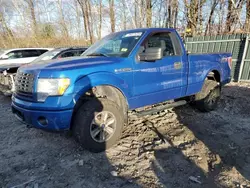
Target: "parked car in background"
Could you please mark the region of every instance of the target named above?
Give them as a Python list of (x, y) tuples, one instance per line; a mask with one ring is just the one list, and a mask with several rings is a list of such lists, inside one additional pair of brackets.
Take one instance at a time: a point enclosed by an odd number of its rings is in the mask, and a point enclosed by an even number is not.
[(79, 56), (88, 48), (86, 47), (77, 47), (73, 48), (57, 48), (53, 50), (46, 53), (45, 53), (33, 61), (32, 63), (43, 61), (54, 59), (58, 59), (70, 57)]
[[(1, 65), (1, 59), (0, 62), (0, 91), (4, 93), (6, 95), (11, 95), (14, 89), (14, 85), (15, 77), (17, 70), (19, 67), (25, 64), (31, 63), (35, 63), (48, 60), (65, 58), (70, 57), (79, 56), (88, 48), (86, 47), (76, 47), (74, 48), (63, 48), (49, 49), (39, 57), (33, 58), (33, 61), (25, 63), (25, 61), (17, 62), (19, 60), (17, 57), (16, 62), (15, 62), (4, 64)], [(10, 52), (5, 53), (5, 54), (9, 54), (10, 57), (14, 52), (14, 54), (19, 52), (15, 49)], [(19, 51), (24, 51), (24, 49), (20, 49)], [(26, 50), (27, 53), (30, 50)]]
[(0, 66), (14, 64), (24, 64), (32, 62), (34, 60), (41, 55), (50, 50), (53, 50), (50, 48), (20, 48), (18, 49), (12, 49), (4, 50), (0, 51)]

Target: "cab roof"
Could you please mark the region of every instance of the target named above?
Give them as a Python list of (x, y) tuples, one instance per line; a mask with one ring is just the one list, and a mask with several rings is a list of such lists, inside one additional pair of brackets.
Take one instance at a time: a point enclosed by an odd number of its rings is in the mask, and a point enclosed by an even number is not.
[(175, 29), (171, 28), (140, 28), (138, 29), (133, 29), (121, 31), (119, 32), (146, 32), (161, 31), (171, 31), (169, 32), (177, 31)]
[(3, 51), (7, 52), (15, 50), (52, 50), (55, 48), (14, 48), (12, 49), (0, 49)]

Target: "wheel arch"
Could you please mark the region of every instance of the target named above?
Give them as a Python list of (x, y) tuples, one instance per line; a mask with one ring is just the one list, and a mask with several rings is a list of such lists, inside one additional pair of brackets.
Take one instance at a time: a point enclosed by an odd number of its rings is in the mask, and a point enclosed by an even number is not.
[(220, 83), (221, 81), (221, 75), (219, 71), (215, 69), (210, 71), (209, 72), (206, 77), (207, 79), (216, 81)]
[(72, 128), (73, 120), (74, 122), (74, 117), (79, 108), (87, 101), (92, 99), (95, 98), (95, 99), (102, 98), (107, 99), (116, 103), (122, 110), (124, 114), (125, 120), (126, 123), (128, 119), (127, 115), (128, 107), (128, 103), (126, 95), (125, 95), (121, 89), (114, 85), (108, 84), (101, 84), (99, 85), (94, 86), (87, 88), (89, 89), (85, 89), (85, 92), (81, 93), (81, 95), (77, 97), (77, 99), (75, 102), (71, 124), (70, 128)]

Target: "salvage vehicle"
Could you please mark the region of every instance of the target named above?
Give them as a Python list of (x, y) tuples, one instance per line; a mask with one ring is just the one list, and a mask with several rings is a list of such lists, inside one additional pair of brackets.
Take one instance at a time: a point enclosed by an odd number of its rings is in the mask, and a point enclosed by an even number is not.
[[(48, 51), (52, 49), (50, 48), (19, 48), (15, 49), (11, 49), (0, 51), (0, 65), (18, 64), (22, 64), (29, 63), (34, 60), (39, 56)], [(1, 71), (1, 67), (0, 69)]]
[(70, 57), (79, 56), (84, 52), (86, 51), (87, 47), (72, 47), (70, 48), (57, 48), (42, 55), (33, 61), (32, 63), (48, 60), (57, 59), (65, 58)]
[[(187, 54), (180, 36), (174, 29), (156, 28), (146, 28), (118, 32), (108, 35), (85, 51), (82, 57), (71, 59), (49, 61), (23, 66), (18, 69), (15, 85), (15, 91), (12, 97), (12, 111), (18, 119), (31, 127), (53, 130), (71, 130), (76, 140), (85, 148), (93, 152), (101, 152), (115, 144), (121, 136), (124, 126), (128, 120), (128, 111), (132, 110), (139, 116), (144, 116), (159, 112), (165, 109), (183, 105), (190, 102), (203, 112), (208, 112), (214, 110), (219, 102), (222, 86), (230, 82), (231, 78), (231, 68), (232, 58), (230, 53), (200, 54)], [(151, 108), (144, 108), (150, 104)]]
[[(17, 70), (20, 66), (24, 65), (24, 62), (23, 64), (17, 63), (10, 63), (8, 64), (0, 65), (0, 92), (5, 93), (3, 94), (7, 96), (12, 95), (12, 94), (14, 90), (15, 84), (14, 86), (15, 77)], [(31, 62), (28, 63), (34, 63), (49, 60), (54, 59), (58, 59), (76, 56), (79, 56), (88, 48), (84, 47), (76, 47), (72, 48), (60, 48), (52, 49), (43, 54)]]
[(53, 50), (50, 48), (16, 48), (18, 49), (14, 49), (2, 50), (0, 52), (0, 91), (5, 91), (3, 92), (7, 95), (12, 92), (11, 91), (13, 86), (14, 80), (14, 76), (12, 75), (8, 76), (6, 70), (10, 67), (18, 67), (22, 65), (23, 64), (29, 63), (35, 59), (39, 56), (50, 50)]

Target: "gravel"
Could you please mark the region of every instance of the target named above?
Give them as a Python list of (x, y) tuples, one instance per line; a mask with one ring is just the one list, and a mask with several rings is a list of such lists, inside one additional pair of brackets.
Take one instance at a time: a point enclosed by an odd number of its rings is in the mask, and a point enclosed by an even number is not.
[(210, 113), (202, 113), (187, 105), (179, 108), (164, 111), (158, 114), (141, 118), (131, 116), (130, 123), (125, 128), (123, 137), (119, 143), (106, 152), (95, 154), (86, 151), (79, 146), (68, 133), (53, 133), (26, 127), (13, 117), (10, 107), (11, 99), (0, 94), (0, 187), (86, 187), (90, 188), (109, 187), (250, 187), (250, 84), (244, 83), (232, 83), (223, 89), (223, 95), (218, 109)]

